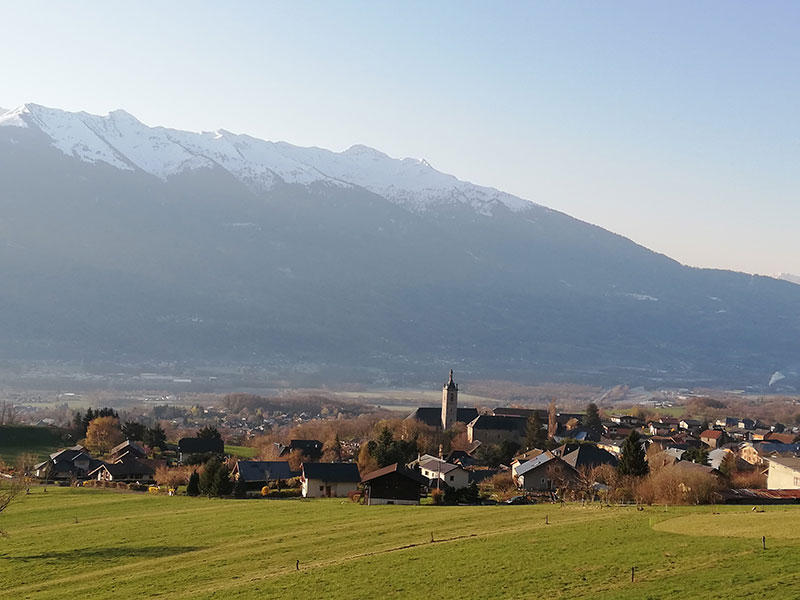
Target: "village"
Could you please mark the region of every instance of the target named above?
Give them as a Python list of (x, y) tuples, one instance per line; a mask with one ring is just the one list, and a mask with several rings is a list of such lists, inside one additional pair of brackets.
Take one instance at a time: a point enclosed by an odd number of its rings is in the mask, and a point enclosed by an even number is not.
[[(800, 502), (800, 447), (795, 430), (780, 423), (765, 424), (749, 418), (724, 417), (708, 423), (695, 419), (663, 416), (647, 420), (631, 414), (601, 414), (596, 405), (590, 403), (585, 412), (559, 412), (553, 400), (547, 409), (499, 407), (481, 413), (475, 408), (458, 406), (459, 387), (452, 372), (442, 388), (441, 407), (418, 407), (402, 421), (378, 423), (370, 439), (348, 439), (342, 426), (331, 439), (299, 438), (268, 442), (250, 459), (230, 450), (216, 427), (206, 425), (193, 435), (170, 442), (160, 426), (150, 428), (131, 422), (120, 427), (112, 409), (89, 411), (85, 441), (49, 454), (47, 460), (4, 468), (6, 475), (23, 476), (27, 484), (108, 487), (153, 493), (270, 498), (346, 498), (366, 504), (471, 504), (503, 502), (513, 504), (566, 501), (696, 504), (704, 503), (767, 504)], [(346, 423), (341, 417), (324, 423)]]

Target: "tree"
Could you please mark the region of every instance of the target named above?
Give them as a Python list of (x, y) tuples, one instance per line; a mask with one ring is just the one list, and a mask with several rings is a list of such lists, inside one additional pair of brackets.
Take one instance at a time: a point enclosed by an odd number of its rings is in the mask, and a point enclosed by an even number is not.
[(244, 479), (240, 477), (236, 481), (233, 488), (233, 494), (235, 498), (239, 499), (243, 499), (247, 497), (247, 487)]
[(230, 471), (226, 465), (222, 464), (215, 474), (214, 477), (212, 489), (213, 495), (220, 497), (229, 496), (232, 492), (233, 485), (230, 479)]
[[(25, 485), (22, 481), (14, 480), (8, 488), (0, 489), (0, 514), (4, 512), (8, 507), (22, 491), (25, 487)], [(0, 529), (0, 535), (6, 535), (4, 531)]]
[(539, 449), (544, 449), (547, 443), (547, 433), (537, 410), (529, 418), (527, 421), (526, 430), (526, 443), (528, 449), (538, 448)]
[(645, 450), (641, 446), (639, 433), (635, 430), (632, 430), (623, 443), (621, 450), (618, 468), (619, 474), (641, 477), (645, 476), (649, 471), (649, 466), (646, 460)]
[(685, 451), (681, 457), (681, 460), (688, 461), (703, 465), (709, 465), (709, 452), (707, 449), (699, 448), (690, 448)]
[(380, 432), (377, 440), (371, 440), (367, 445), (367, 452), (375, 459), (378, 469), (395, 463), (406, 464), (417, 457), (418, 451), (416, 440), (394, 440), (393, 436), (388, 427), (384, 426)]
[(583, 417), (582, 424), (584, 428), (594, 435), (597, 440), (602, 435), (603, 429), (602, 422), (597, 404), (591, 403), (587, 405), (585, 414)]
[(551, 398), (548, 408), (548, 438), (554, 437), (557, 431), (558, 425), (557, 418), (557, 414), (555, 400)]
[(198, 432), (196, 437), (202, 439), (222, 439), (221, 435), (217, 428), (209, 425), (202, 427)]
[(338, 433), (336, 433), (333, 439), (326, 442), (323, 448), (323, 462), (341, 462), (342, 458), (342, 445), (339, 438)]
[(727, 451), (725, 455), (720, 463), (719, 470), (724, 477), (729, 479), (737, 470), (736, 458), (733, 453)]
[(222, 465), (218, 458), (211, 458), (205, 465), (202, 475), (200, 476), (199, 487), (200, 493), (201, 493), (207, 496), (212, 496), (216, 495), (216, 475)]
[(128, 421), (121, 426), (122, 432), (128, 440), (144, 441), (147, 429), (145, 425), (136, 421)]
[(199, 488), (200, 477), (197, 471), (195, 469), (189, 478), (186, 490), (186, 494), (190, 496), (198, 496), (200, 493), (200, 486)]
[(153, 427), (147, 429), (142, 440), (145, 444), (151, 448), (155, 448), (164, 449), (166, 442), (166, 434), (159, 422)]
[(115, 446), (125, 439), (120, 429), (118, 419), (112, 416), (94, 417), (87, 427), (86, 438), (86, 445), (89, 450), (98, 454), (105, 454)]

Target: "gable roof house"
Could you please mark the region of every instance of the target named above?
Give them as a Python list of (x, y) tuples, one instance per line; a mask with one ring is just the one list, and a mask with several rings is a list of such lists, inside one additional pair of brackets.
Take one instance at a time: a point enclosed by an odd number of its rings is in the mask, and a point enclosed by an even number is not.
[(367, 505), (401, 504), (408, 505), (419, 504), (422, 488), (428, 486), (429, 481), (415, 469), (409, 469), (403, 465), (396, 463), (367, 474), (361, 479), (365, 489)]
[(207, 438), (187, 437), (179, 440), (178, 446), (179, 450), (179, 461), (184, 462), (194, 455), (216, 454), (221, 456), (224, 452), (224, 444), (223, 440), (216, 438)]
[(274, 445), (278, 448), (278, 457), (287, 457), (293, 451), (299, 450), (304, 456), (308, 457), (309, 461), (317, 461), (322, 458), (323, 450), (323, 442), (313, 439), (291, 439), (288, 445), (277, 443)]
[(126, 440), (110, 450), (109, 454), (112, 459), (116, 459), (121, 457), (124, 455), (129, 454), (141, 459), (146, 458), (146, 453), (143, 448), (134, 442)]
[(484, 414), (478, 416), (467, 424), (467, 436), (469, 442), (479, 441), (485, 444), (498, 444), (504, 441), (519, 443), (526, 437), (527, 418), (518, 416), (505, 416)]
[(469, 472), (459, 465), (450, 463), (440, 459), (433, 457), (429, 459), (422, 461), (419, 466), (421, 475), (429, 481), (428, 487), (433, 488), (437, 488), (451, 487), (457, 489), (461, 489), (469, 486)]
[(769, 466), (768, 472), (767, 489), (771, 490), (788, 489), (800, 489), (800, 458), (767, 458), (766, 460)]
[(73, 479), (85, 479), (90, 471), (103, 462), (92, 457), (83, 446), (77, 445), (50, 454), (49, 458), (33, 467), (33, 475), (38, 478), (50, 481), (67, 481)]
[(277, 481), (285, 481), (294, 477), (299, 477), (302, 472), (290, 470), (289, 461), (261, 461), (241, 460), (237, 461), (232, 471), (233, 478), (237, 481), (243, 481), (248, 490), (255, 490), (260, 489), (272, 482)]
[(99, 481), (118, 482), (133, 483), (131, 482), (144, 483), (149, 483), (154, 481), (155, 469), (144, 461), (132, 457), (112, 463), (103, 462), (89, 474), (89, 478)]
[(562, 459), (549, 452), (546, 452), (516, 468), (516, 482), (518, 487), (530, 491), (550, 491), (571, 483), (578, 479), (578, 473), (573, 467)]
[(312, 497), (345, 497), (350, 493), (356, 491), (361, 480), (357, 465), (353, 463), (309, 463), (301, 464), (302, 495), (307, 498)]
[(711, 448), (714, 449), (724, 444), (726, 440), (726, 436), (724, 431), (718, 430), (708, 429), (700, 433), (700, 440)]
[(614, 455), (607, 451), (591, 444), (581, 444), (574, 450), (561, 456), (564, 461), (578, 471), (582, 468), (591, 469), (604, 464), (607, 464), (613, 467), (617, 466), (618, 460)]

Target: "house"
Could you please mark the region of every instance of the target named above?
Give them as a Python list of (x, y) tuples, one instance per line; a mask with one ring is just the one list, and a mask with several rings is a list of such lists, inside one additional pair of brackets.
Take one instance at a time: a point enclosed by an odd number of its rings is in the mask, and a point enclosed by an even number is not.
[(154, 481), (155, 469), (145, 462), (131, 457), (126, 460), (122, 460), (112, 463), (103, 463), (88, 474), (88, 478), (100, 481), (133, 483), (131, 482), (144, 483), (150, 483)]
[(248, 490), (255, 490), (260, 489), (267, 485), (271, 482), (286, 481), (291, 478), (300, 476), (300, 471), (292, 471), (289, 465), (288, 461), (249, 461), (241, 460), (236, 462), (232, 472), (235, 481), (243, 480)]
[(129, 454), (134, 457), (140, 459), (144, 459), (147, 455), (143, 448), (137, 444), (129, 440), (127, 440), (112, 448), (109, 454), (113, 461), (125, 455)]
[(706, 423), (702, 421), (694, 419), (690, 419), (682, 419), (679, 423), (679, 427), (684, 430), (697, 434), (706, 428)]
[(103, 462), (92, 457), (84, 446), (77, 445), (51, 454), (47, 460), (33, 466), (33, 475), (38, 478), (50, 481), (68, 481), (74, 479), (85, 479), (90, 471), (98, 466)]
[(301, 464), (302, 495), (307, 498), (312, 497), (345, 497), (350, 493), (356, 491), (361, 480), (357, 465), (353, 463), (309, 463)]
[(312, 439), (294, 439), (287, 445), (276, 443), (279, 457), (287, 457), (292, 451), (299, 451), (311, 461), (317, 461), (322, 458), (323, 450), (323, 442)]
[(429, 487), (435, 488), (442, 487), (441, 482), (452, 488), (459, 489), (466, 488), (469, 484), (469, 474), (464, 468), (459, 465), (450, 463), (437, 458), (432, 457), (419, 463), (419, 467), (421, 475), (429, 480)]
[(741, 419), (729, 417), (724, 417), (726, 418), (716, 419), (714, 426), (724, 428), (733, 427), (738, 427), (740, 420)]
[(615, 414), (610, 416), (610, 420), (614, 423), (625, 426), (629, 428), (637, 428), (643, 426), (643, 421), (638, 417), (631, 415)]
[(769, 441), (767, 442), (749, 442), (743, 443), (740, 447), (740, 454), (741, 458), (752, 465), (759, 466), (766, 465), (766, 458), (787, 458), (800, 457), (800, 444), (786, 444)]
[(179, 452), (179, 461), (184, 462), (196, 455), (222, 455), (224, 452), (224, 442), (218, 438), (206, 438), (188, 437), (180, 439), (178, 444)]
[(409, 469), (401, 464), (396, 463), (366, 474), (362, 479), (366, 495), (366, 505), (403, 504), (408, 505), (419, 504), (422, 488), (428, 486), (429, 482), (417, 469)]
[(603, 449), (591, 444), (580, 444), (577, 448), (568, 453), (562, 455), (562, 459), (577, 471), (584, 469), (592, 469), (598, 466), (605, 464), (616, 467), (618, 463), (618, 459), (611, 453)]
[(546, 452), (517, 467), (515, 481), (520, 488), (530, 491), (550, 491), (571, 483), (577, 480), (579, 476), (576, 470), (562, 459), (549, 452)]
[(597, 443), (598, 448), (603, 449), (617, 456), (621, 453), (621, 449), (624, 442), (624, 438), (613, 439), (607, 438), (601, 438), (600, 442)]
[(712, 429), (708, 429), (700, 433), (700, 440), (711, 448), (714, 449), (725, 443), (726, 439), (726, 435), (724, 431)]
[(747, 418), (740, 418), (737, 424), (739, 428), (747, 430), (752, 430), (755, 428), (756, 424), (754, 420)]
[(788, 489), (800, 489), (800, 458), (767, 458), (766, 460), (769, 466), (768, 472), (767, 489), (771, 490)]
[[(778, 433), (773, 431), (768, 433), (763, 436), (764, 441), (776, 442), (786, 444), (793, 444), (797, 436), (793, 433)], [(755, 441), (755, 436), (753, 437), (754, 441)]]
[(520, 443), (526, 436), (527, 418), (518, 416), (504, 416), (483, 414), (477, 417), (467, 424), (467, 437), (469, 442), (479, 441), (485, 444), (498, 444), (504, 442)]

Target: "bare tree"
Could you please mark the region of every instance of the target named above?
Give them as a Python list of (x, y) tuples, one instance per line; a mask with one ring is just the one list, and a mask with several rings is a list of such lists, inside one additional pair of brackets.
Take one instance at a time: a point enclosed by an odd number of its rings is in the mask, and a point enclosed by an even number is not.
[[(25, 487), (24, 482), (14, 479), (11, 483), (9, 487), (0, 490), (0, 513), (1, 515), (22, 491)], [(0, 528), (0, 535), (4, 536), (8, 535)]]

